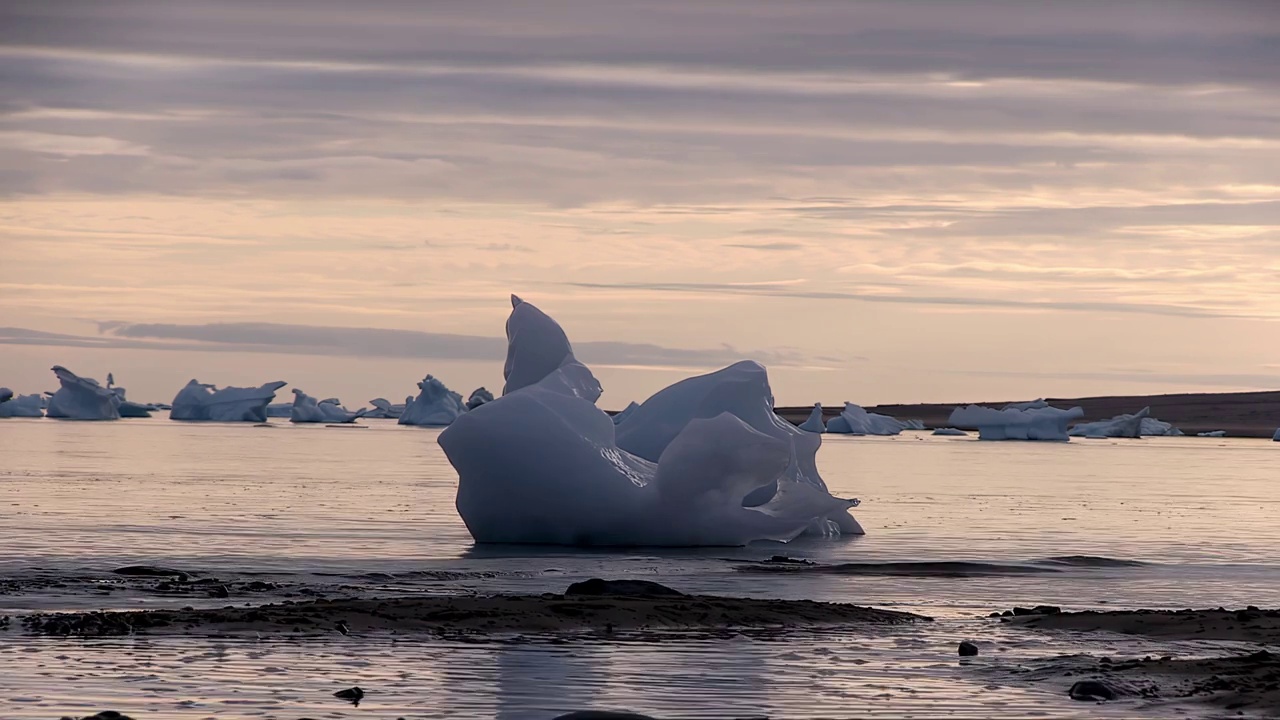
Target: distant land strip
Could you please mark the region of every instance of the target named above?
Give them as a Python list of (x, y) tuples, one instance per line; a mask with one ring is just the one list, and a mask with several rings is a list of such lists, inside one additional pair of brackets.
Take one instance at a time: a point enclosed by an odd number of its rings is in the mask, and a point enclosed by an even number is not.
[[(1144, 407), (1150, 406), (1152, 417), (1170, 423), (1188, 435), (1219, 430), (1231, 437), (1270, 438), (1280, 425), (1280, 390), (1225, 393), (1191, 393), (1071, 398), (1044, 398), (1051, 405), (1063, 408), (1081, 406), (1085, 412), (1084, 422), (1108, 419), (1117, 415), (1136, 412)], [(868, 411), (892, 416), (901, 419), (920, 419), (927, 428), (947, 427), (950, 414), (955, 407), (972, 404), (1000, 408), (1012, 401), (914, 404), (888, 404), (865, 407)], [(812, 406), (774, 408), (777, 414), (796, 425), (803, 422), (812, 410)], [(823, 404), (824, 421), (836, 416), (843, 407), (843, 402)]]

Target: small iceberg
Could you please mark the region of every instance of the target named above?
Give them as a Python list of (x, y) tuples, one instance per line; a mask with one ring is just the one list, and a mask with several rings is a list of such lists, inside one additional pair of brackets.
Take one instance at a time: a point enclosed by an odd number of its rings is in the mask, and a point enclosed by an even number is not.
[(374, 408), (365, 414), (364, 418), (389, 419), (398, 419), (404, 412), (408, 404), (412, 402), (412, 398), (406, 398), (405, 403), (392, 404), (389, 400), (380, 397), (369, 401)]
[(147, 418), (152, 417), (150, 413), (156, 409), (155, 406), (133, 402), (126, 399), (126, 389), (122, 387), (114, 385), (114, 378), (112, 373), (108, 373), (108, 379), (107, 388), (117, 395), (120, 401), (118, 407), (119, 414), (123, 418)]
[(632, 400), (623, 410), (613, 415), (612, 420), (615, 425), (620, 424), (633, 414), (636, 409), (639, 408), (639, 404)]
[(349, 411), (341, 405), (337, 398), (329, 398), (318, 401), (301, 390), (294, 387), (292, 391), (295, 397), (291, 410), (290, 419), (291, 423), (316, 423), (339, 424), (351, 423), (360, 418), (367, 412), (363, 409), (355, 412)]
[(1220, 438), (1225, 437), (1227, 433), (1223, 430), (1217, 430), (1213, 431), (1201, 432), (1197, 433), (1197, 437)]
[(949, 419), (949, 425), (959, 428), (978, 429), (980, 440), (1012, 440), (1069, 441), (1068, 423), (1085, 415), (1083, 409), (1077, 406), (1067, 410), (1052, 407), (1040, 401), (1018, 405), (1027, 407), (1007, 406), (1002, 410), (976, 405), (955, 408)]
[(933, 431), (931, 435), (938, 436), (968, 436), (967, 432), (957, 428), (948, 427), (944, 428), (938, 428)]
[(590, 369), (577, 360), (562, 327), (534, 306), (512, 295), (512, 311), (507, 323), (508, 350), (503, 396), (462, 415), (439, 435), (438, 441), (459, 475), (456, 509), (476, 541), (573, 545), (732, 546), (759, 540), (787, 541), (814, 527), (826, 534), (862, 531), (847, 511), (858, 502), (830, 496), (816, 470), (815, 455), (822, 437), (800, 430), (774, 414), (766, 370), (755, 362), (741, 362), (714, 373), (681, 381), (652, 396), (618, 426), (594, 404), (603, 391)]
[[(831, 433), (861, 435), (878, 435), (887, 436), (900, 434), (902, 430), (911, 428), (909, 424), (889, 416), (868, 412), (862, 407), (847, 401), (841, 413), (826, 423), (826, 432)], [(922, 424), (914, 429), (924, 429)]]
[(183, 421), (251, 422), (266, 422), (267, 410), (277, 391), (287, 383), (283, 381), (273, 381), (257, 387), (226, 387), (219, 390), (214, 384), (204, 384), (194, 378), (178, 392), (171, 404), (169, 419)]
[(482, 405), (495, 399), (492, 393), (482, 386), (474, 390), (469, 397), (465, 404), (466, 410), (472, 410)]
[(1273, 435), (1273, 441), (1280, 442), (1280, 428), (1278, 428)]
[(39, 418), (44, 416), (43, 407), (43, 400), (41, 394), (15, 395), (13, 391), (8, 388), (0, 388), (0, 418), (12, 418), (16, 417)]
[(802, 430), (814, 433), (822, 433), (827, 431), (823, 421), (823, 410), (820, 403), (815, 403), (814, 407), (806, 420), (798, 426)]
[(48, 401), (47, 416), (53, 418), (76, 420), (116, 420), (120, 418), (119, 408), (120, 400), (116, 394), (93, 379), (80, 377), (61, 366), (54, 366), (52, 370), (58, 378), (61, 386)]
[(416, 399), (411, 400), (397, 422), (402, 425), (427, 426), (448, 426), (466, 411), (460, 395), (446, 387), (440, 380), (429, 374), (418, 385), (420, 392)]
[(1132, 414), (1122, 414), (1106, 420), (1077, 424), (1071, 428), (1068, 434), (1073, 437), (1104, 438), (1142, 438), (1143, 420), (1149, 417), (1150, 407), (1144, 407), (1139, 412)]

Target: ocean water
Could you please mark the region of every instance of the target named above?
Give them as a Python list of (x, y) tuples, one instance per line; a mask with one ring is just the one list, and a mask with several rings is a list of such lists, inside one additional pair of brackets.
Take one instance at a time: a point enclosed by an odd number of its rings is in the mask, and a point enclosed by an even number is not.
[[(684, 637), (467, 643), (375, 637), (321, 640), (164, 638), (48, 639), (0, 630), (0, 718), (53, 718), (110, 707), (143, 717), (548, 717), (573, 709), (604, 707), (684, 717), (1023, 716), (1072, 717), (1133, 711), (1071, 703), (1059, 686), (1020, 682), (1017, 667), (1080, 651), (1205, 653), (1226, 645), (1209, 643), (1162, 644), (1007, 630), (984, 615), (1016, 605), (1053, 604), (1069, 608), (1280, 606), (1279, 445), (1265, 441), (1195, 438), (1076, 440), (1065, 444), (989, 443), (910, 432), (896, 438), (825, 437), (818, 464), (834, 494), (859, 497), (866, 537), (693, 550), (635, 549), (586, 551), (544, 547), (474, 546), (452, 503), (457, 478), (435, 442), (438, 431), (369, 420), (366, 427), (188, 424), (158, 418), (105, 423), (11, 420), (0, 422), (0, 581), (0, 615), (63, 609), (266, 602), (276, 597), (172, 598), (108, 580), (110, 569), (129, 564), (164, 565), (230, 581), (249, 579), (346, 595), (452, 592), (543, 592), (589, 577), (640, 577), (692, 592), (854, 602), (919, 612), (939, 619), (927, 627), (761, 637)], [(774, 555), (807, 558), (828, 567), (821, 572), (760, 572), (759, 562)], [(955, 642), (968, 637), (984, 641), (983, 656), (962, 662), (955, 655)], [(353, 683), (371, 692), (357, 709), (330, 696)]]

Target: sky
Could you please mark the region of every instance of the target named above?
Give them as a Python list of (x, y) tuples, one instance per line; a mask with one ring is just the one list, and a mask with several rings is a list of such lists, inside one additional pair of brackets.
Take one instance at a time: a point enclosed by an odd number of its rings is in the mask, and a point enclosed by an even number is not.
[(558, 319), (606, 389), (600, 405), (619, 408), (681, 378), (751, 357), (767, 364), (778, 404), (1009, 400), (1038, 397), (1280, 388), (1280, 2), (760, 2), (755, 0), (448, 2), (3, 0), (0, 4), (0, 383), (25, 393), (54, 389), (53, 363), (102, 380), (110, 371), (136, 401), (168, 401), (189, 378), (229, 386), (278, 380), (354, 407), (373, 397), (403, 398), (428, 371), (466, 396), (475, 386), (502, 387), (503, 323), (513, 291)]

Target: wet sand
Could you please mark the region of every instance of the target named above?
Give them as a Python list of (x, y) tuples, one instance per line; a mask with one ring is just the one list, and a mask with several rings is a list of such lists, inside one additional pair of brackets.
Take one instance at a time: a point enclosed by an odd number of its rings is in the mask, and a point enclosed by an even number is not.
[(1280, 610), (1262, 610), (1252, 607), (1244, 610), (1135, 610), (1098, 612), (1094, 611), (1023, 615), (1006, 618), (1010, 622), (1030, 628), (1081, 631), (1102, 631), (1167, 640), (1219, 640), (1248, 642), (1266, 645), (1280, 644)]
[[(1054, 680), (1071, 683), (1068, 693), (1074, 700), (1100, 702), (1136, 699), (1151, 702), (1174, 700), (1208, 704), (1224, 710), (1273, 716), (1280, 713), (1280, 654), (1262, 650), (1218, 657), (1185, 659), (1166, 656), (1126, 660), (1075, 656), (1030, 673), (1027, 680)], [(1032, 629), (1117, 633), (1171, 641), (1206, 640), (1243, 642), (1269, 646), (1280, 644), (1280, 611), (1251, 608), (1233, 611), (1223, 609), (1166, 611), (1138, 610), (1100, 612), (1047, 612), (1001, 617), (1001, 621)]]
[(443, 596), (342, 600), (322, 600), (224, 608), (39, 614), (22, 617), (21, 624), (28, 632), (53, 635), (104, 636), (139, 633), (179, 635), (308, 633), (312, 634), (385, 632), (445, 635), (474, 635), (525, 632), (570, 632), (574, 631), (784, 629), (869, 625), (900, 625), (931, 620), (921, 615), (836, 603), (681, 595), (639, 597), (548, 594), (547, 595)]

